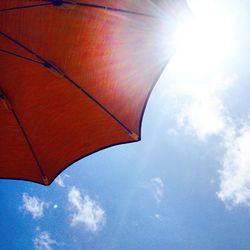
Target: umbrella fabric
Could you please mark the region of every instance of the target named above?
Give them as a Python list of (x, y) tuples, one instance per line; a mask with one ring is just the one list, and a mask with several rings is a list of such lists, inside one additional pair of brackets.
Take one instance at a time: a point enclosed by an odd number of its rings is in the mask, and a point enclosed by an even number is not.
[(152, 89), (172, 54), (172, 30), (187, 8), (184, 1), (156, 0), (124, 0), (110, 1), (106, 0), (78, 1), (0, 0), (0, 7), (0, 177), (4, 178), (28, 180), (46, 185), (50, 184), (61, 171), (84, 156), (113, 145), (140, 140), (142, 118), (147, 100)]

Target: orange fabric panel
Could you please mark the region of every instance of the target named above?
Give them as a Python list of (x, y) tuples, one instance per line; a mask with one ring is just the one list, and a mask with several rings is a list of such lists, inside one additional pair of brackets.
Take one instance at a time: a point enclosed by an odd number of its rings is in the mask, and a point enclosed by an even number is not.
[(3, 53), (9, 52), (14, 53), (20, 55), (24, 57), (26, 57), (33, 60), (40, 61), (34, 56), (28, 52), (24, 49), (17, 45), (13, 43), (10, 43), (10, 41), (4, 37), (2, 36), (0, 36), (0, 50), (4, 50), (6, 52), (0, 52)]
[[(140, 139), (141, 120), (148, 97), (153, 87), (173, 52), (172, 45), (173, 28), (180, 13), (187, 10), (184, 1), (168, 1), (158, 0), (150, 1), (146, 0), (106, 1), (82, 1), (78, 3), (90, 4), (88, 6), (72, 5), (55, 6), (51, 5), (0, 12), (0, 48), (12, 53), (6, 53), (0, 52), (0, 88), (4, 93), (6, 98), (15, 111), (20, 124), (16, 120), (10, 110), (2, 112), (0, 127), (1, 139), (0, 145), (1, 151), (0, 162), (4, 167), (6, 173), (2, 174), (0, 165), (0, 177), (20, 178), (48, 184), (67, 166), (78, 159), (108, 146)], [(9, 0), (1, 0), (0, 9), (31, 4), (49, 3), (45, 1)], [(20, 123), (28, 137), (20, 142), (13, 146), (8, 138), (10, 132), (12, 138), (18, 135), (21, 139)], [(20, 167), (15, 166), (17, 160), (28, 169), (37, 169), (28, 176), (20, 171)], [(8, 127), (9, 121), (17, 125), (13, 133)], [(36, 61), (32, 62), (10, 54), (14, 53)], [(12, 161), (13, 147), (19, 155)], [(44, 66), (46, 62), (54, 66), (49, 68)], [(107, 10), (94, 5), (108, 6)], [(33, 157), (28, 146), (29, 142), (33, 151)], [(131, 12), (145, 13), (145, 16)], [(123, 12), (112, 8), (125, 10)], [(3, 103), (0, 108), (3, 110)]]
[[(89, 154), (106, 146), (135, 140), (125, 130), (96, 104), (80, 91), (63, 78), (57, 75), (45, 68), (31, 62), (23, 61), (7, 55), (2, 55), (0, 59), (6, 62), (6, 67), (2, 67), (3, 72), (13, 72), (13, 74), (2, 74), (2, 82), (1, 87), (4, 91), (8, 100), (19, 118), (28, 136), (43, 171), (50, 181), (67, 166), (83, 155)], [(6, 148), (6, 141), (3, 137), (1, 148)], [(15, 146), (18, 153), (23, 154), (19, 147)], [(2, 134), (8, 138), (8, 132)], [(5, 155), (11, 155), (5, 152), (3, 151)]]
[(25, 6), (39, 4), (43, 3), (47, 3), (48, 2), (43, 2), (39, 0), (11, 0), (7, 1), (9, 0), (2, 0), (4, 1), (0, 1), (0, 9), (11, 8), (13, 8), (19, 6)]
[(1, 178), (5, 178), (26, 179), (32, 181), (43, 183), (43, 180), (41, 176), (40, 172), (26, 143), (22, 133), (15, 120), (11, 112), (7, 109), (6, 104), (0, 101), (0, 117), (1, 121), (0, 128), (0, 170)]
[[(140, 117), (144, 105), (144, 101), (155, 80), (162, 70), (170, 56), (170, 51), (166, 50), (165, 56), (164, 51), (160, 51), (159, 48), (163, 48), (161, 35), (168, 33), (168, 25), (163, 26), (163, 21), (141, 16), (128, 16), (124, 19), (124, 14), (115, 15), (111, 15), (109, 11), (91, 8), (77, 7), (72, 10), (47, 6), (46, 7), (20, 10), (14, 16), (9, 12), (6, 13), (0, 29), (22, 43), (60, 68), (75, 81), (89, 92), (96, 98), (135, 133), (139, 135), (139, 119), (135, 120), (133, 117)], [(126, 104), (133, 102), (133, 109), (130, 109)], [(163, 28), (167, 29), (163, 34)]]

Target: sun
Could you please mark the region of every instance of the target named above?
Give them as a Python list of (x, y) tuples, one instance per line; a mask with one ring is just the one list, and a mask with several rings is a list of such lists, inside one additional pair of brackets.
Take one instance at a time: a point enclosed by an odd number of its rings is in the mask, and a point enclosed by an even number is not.
[(176, 53), (174, 59), (178, 65), (183, 70), (195, 69), (197, 71), (207, 70), (226, 61), (233, 48), (234, 26), (233, 13), (215, 4), (205, 4), (206, 1), (202, 1), (204, 4), (196, 4), (200, 1), (194, 1), (189, 3), (191, 9), (194, 15), (177, 27), (174, 38), (174, 45)]

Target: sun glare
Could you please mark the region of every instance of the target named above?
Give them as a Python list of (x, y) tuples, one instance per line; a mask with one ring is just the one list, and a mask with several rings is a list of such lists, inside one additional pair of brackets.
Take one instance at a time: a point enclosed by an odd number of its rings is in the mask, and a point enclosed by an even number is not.
[(195, 9), (190, 6), (193, 12), (193, 16), (184, 23), (177, 27), (174, 42), (176, 53), (174, 60), (178, 60), (178, 67), (183, 67), (188, 70), (193, 67), (196, 71), (203, 70), (209, 67), (213, 67), (220, 63), (224, 62), (229, 54), (233, 46), (233, 16), (227, 10), (207, 6), (202, 8), (194, 4)]

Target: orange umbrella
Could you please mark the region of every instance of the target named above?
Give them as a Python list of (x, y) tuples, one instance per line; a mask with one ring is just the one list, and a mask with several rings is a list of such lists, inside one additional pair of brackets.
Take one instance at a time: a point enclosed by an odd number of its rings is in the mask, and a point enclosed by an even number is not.
[(187, 10), (184, 0), (175, 1), (167, 0), (119, 0), (115, 1), (101, 0), (64, 1), (60, 0), (0, 0), (0, 167), (0, 178), (23, 179), (47, 185), (65, 168), (83, 157), (113, 145), (140, 140), (142, 116), (150, 93), (172, 54), (172, 32), (176, 23)]

